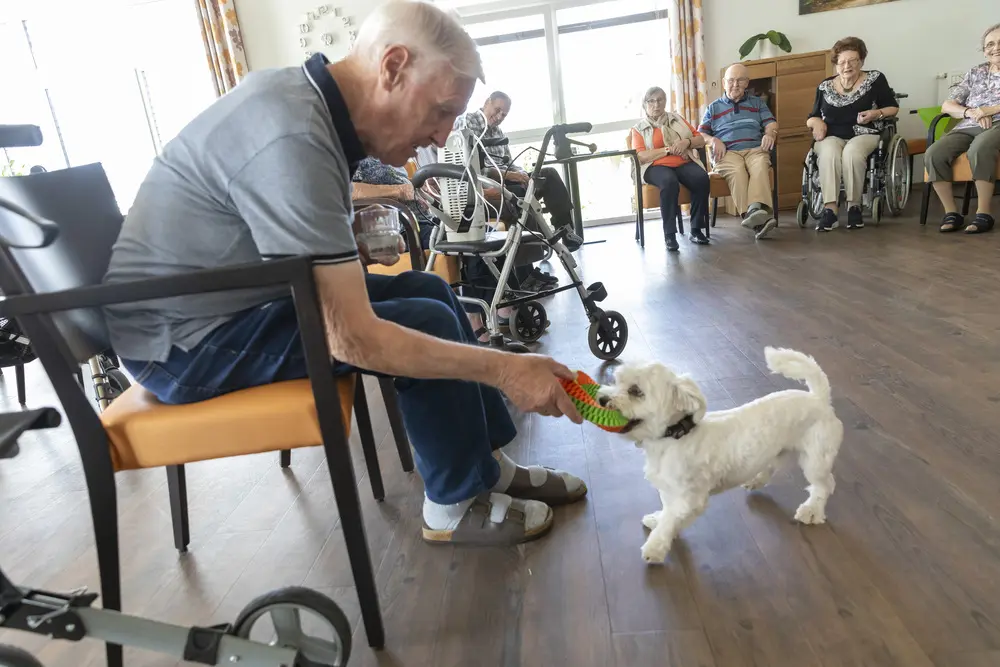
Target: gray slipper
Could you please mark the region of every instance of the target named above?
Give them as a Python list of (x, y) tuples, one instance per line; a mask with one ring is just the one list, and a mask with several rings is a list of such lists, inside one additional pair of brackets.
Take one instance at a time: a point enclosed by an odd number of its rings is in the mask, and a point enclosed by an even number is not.
[(504, 494), (486, 492), (477, 496), (454, 529), (434, 530), (423, 524), (422, 534), (424, 541), (433, 544), (446, 544), (472, 546), (512, 546), (540, 538), (551, 529), (554, 520), (552, 509), (540, 502), (519, 500)]

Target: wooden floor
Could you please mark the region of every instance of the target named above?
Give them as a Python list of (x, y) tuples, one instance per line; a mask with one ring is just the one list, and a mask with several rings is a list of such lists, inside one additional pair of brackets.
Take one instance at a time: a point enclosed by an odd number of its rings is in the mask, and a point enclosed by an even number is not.
[[(549, 537), (521, 548), (468, 550), (425, 546), (419, 539), (421, 480), (400, 472), (379, 400), (373, 396), (388, 498), (374, 503), (359, 454), (355, 462), (388, 632), (387, 648), (375, 654), (357, 628), (352, 666), (454, 667), (667, 666), (674, 667), (993, 667), (1000, 664), (1000, 294), (1000, 234), (968, 238), (919, 228), (913, 215), (859, 231), (821, 235), (791, 227), (788, 217), (774, 239), (756, 244), (731, 220), (722, 220), (710, 248), (682, 243), (680, 254), (666, 254), (656, 222), (648, 226), (646, 251), (639, 250), (628, 227), (588, 230), (588, 239), (608, 238), (580, 252), (585, 278), (605, 281), (610, 295), (605, 305), (627, 315), (631, 336), (624, 359), (659, 359), (696, 376), (714, 409), (729, 408), (787, 384), (766, 375), (764, 345), (790, 346), (816, 356), (833, 382), (836, 411), (847, 426), (825, 527), (799, 527), (790, 518), (805, 494), (800, 472), (786, 471), (759, 493), (735, 491), (713, 498), (706, 514), (682, 534), (665, 566), (651, 568), (641, 561), (642, 515), (656, 508), (656, 496), (642, 478), (640, 453), (630, 444), (587, 425), (520, 415), (520, 437), (510, 448), (520, 461), (570, 468), (591, 486), (587, 501), (557, 511), (557, 525)], [(358, 608), (321, 451), (296, 452), (291, 470), (281, 471), (274, 455), (190, 466), (192, 549), (185, 557), (173, 551), (164, 471), (131, 472), (118, 477), (126, 610), (185, 624), (229, 621), (250, 598), (276, 586), (305, 583), (337, 598), (358, 629)], [(0, 464), (0, 564), (18, 582), (59, 589), (97, 585), (90, 521), (77, 454), (67, 431), (26, 436), (21, 459)], [(582, 308), (567, 294), (548, 307), (552, 327), (540, 350), (596, 375), (605, 372), (588, 352)], [(98, 646), (48, 642), (7, 632), (0, 639), (30, 648), (49, 667), (103, 665)], [(29, 405), (44, 405), (52, 396), (36, 363), (29, 374)], [(128, 650), (129, 665), (173, 665), (176, 661)], [(14, 378), (8, 369), (3, 389), (10, 407)]]

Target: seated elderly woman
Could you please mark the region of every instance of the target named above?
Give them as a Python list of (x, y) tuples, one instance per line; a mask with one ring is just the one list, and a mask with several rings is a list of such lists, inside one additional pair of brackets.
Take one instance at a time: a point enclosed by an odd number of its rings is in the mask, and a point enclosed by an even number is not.
[(813, 133), (825, 209), (817, 226), (817, 231), (830, 231), (838, 226), (838, 207), (841, 179), (844, 185), (847, 207), (847, 229), (864, 228), (861, 205), (868, 156), (877, 148), (885, 120), (899, 113), (895, 95), (885, 76), (880, 71), (863, 69), (868, 53), (865, 43), (855, 36), (838, 40), (831, 50), (831, 60), (837, 71), (836, 75), (825, 80), (818, 86), (814, 106), (806, 123)]
[(416, 200), (413, 186), (409, 179), (405, 169), (389, 166), (373, 157), (365, 157), (359, 164), (353, 176), (353, 199), (385, 198), (394, 199), (406, 204), (417, 220), (419, 227), (418, 235), (423, 249), (429, 246), (431, 233), (436, 223), (424, 206)]
[(709, 244), (703, 230), (707, 227), (707, 205), (710, 192), (710, 180), (696, 150), (705, 146), (704, 137), (689, 123), (678, 114), (666, 111), (666, 94), (661, 87), (650, 87), (643, 97), (644, 118), (631, 129), (631, 146), (637, 151), (644, 182), (660, 188), (660, 209), (668, 251), (677, 251), (679, 247), (676, 238), (676, 219), (680, 185), (684, 185), (691, 193), (691, 242), (698, 244)]
[[(925, 155), (926, 172), (945, 210), (945, 214), (940, 228), (940, 232), (953, 232), (963, 228), (966, 233), (981, 233), (991, 230), (995, 223), (990, 207), (997, 176), (997, 164), (1000, 153), (1000, 23), (988, 28), (983, 37), (983, 48), (987, 61), (972, 68), (951, 91), (951, 98), (943, 103), (941, 111), (962, 120), (957, 126), (929, 147)], [(953, 196), (952, 163), (963, 152), (967, 152), (978, 197), (978, 211), (973, 221), (967, 225), (959, 213)]]

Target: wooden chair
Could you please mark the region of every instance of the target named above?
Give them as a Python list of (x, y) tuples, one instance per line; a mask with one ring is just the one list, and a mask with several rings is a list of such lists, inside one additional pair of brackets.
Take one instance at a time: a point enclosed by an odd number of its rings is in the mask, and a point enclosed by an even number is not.
[[(953, 183), (966, 183), (963, 201), (962, 216), (968, 215), (972, 198), (975, 193), (974, 180), (972, 174), (972, 170), (967, 153), (963, 153), (952, 163), (953, 175)], [(933, 186), (930, 181), (925, 164), (924, 179), (920, 216), (920, 225), (926, 225)], [(936, 138), (938, 124), (943, 121), (950, 123), (953, 119), (947, 114), (939, 114), (933, 118), (929, 126), (925, 147), (929, 150)], [(1000, 156), (998, 156), (997, 167), (997, 173), (1000, 174)], [(1000, 185), (1000, 179), (996, 182)]]
[[(323, 445), (369, 645), (384, 646), (384, 629), (347, 438), (351, 412), (363, 394), (356, 376), (334, 378), (310, 258), (297, 257), (112, 285), (101, 284), (121, 216), (101, 165), (72, 168), (77, 178), (58, 203), (31, 197), (30, 178), (0, 179), (0, 288), (6, 297), (0, 304), (0, 317), (17, 318), (28, 335), (58, 397), (78, 445), (91, 507), (104, 608), (121, 610), (117, 505), (114, 475), (116, 471), (164, 466), (174, 479), (170, 495), (173, 515), (187, 517), (180, 507), (185, 486), (180, 466), (202, 460)], [(98, 415), (76, 377), (80, 362), (110, 346), (101, 306), (194, 294), (276, 286), (287, 287), (295, 303), (309, 377), (235, 392), (193, 405), (165, 406), (136, 384)], [(93, 234), (90, 252), (61, 240), (60, 230), (82, 225)], [(122, 667), (121, 646), (107, 645), (108, 667)], [(376, 459), (368, 459), (368, 471), (381, 482)], [(367, 424), (367, 415), (359, 413), (357, 422)]]

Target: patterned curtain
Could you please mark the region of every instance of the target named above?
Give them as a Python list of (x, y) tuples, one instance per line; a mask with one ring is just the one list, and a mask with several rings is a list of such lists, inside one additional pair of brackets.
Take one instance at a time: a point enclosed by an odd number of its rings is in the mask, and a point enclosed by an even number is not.
[(673, 62), (670, 108), (696, 126), (700, 123), (702, 110), (706, 103), (707, 77), (705, 58), (704, 35), (702, 21), (702, 0), (671, 0), (668, 9), (668, 15), (670, 35), (670, 52)]
[(203, 41), (218, 95), (221, 96), (234, 88), (248, 73), (248, 66), (241, 32), (233, 0), (195, 0), (201, 21)]

